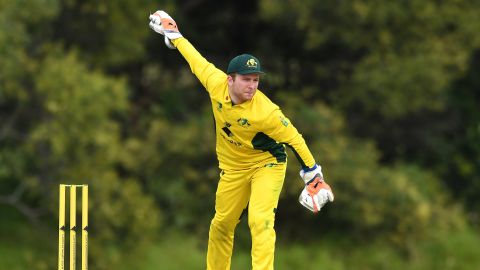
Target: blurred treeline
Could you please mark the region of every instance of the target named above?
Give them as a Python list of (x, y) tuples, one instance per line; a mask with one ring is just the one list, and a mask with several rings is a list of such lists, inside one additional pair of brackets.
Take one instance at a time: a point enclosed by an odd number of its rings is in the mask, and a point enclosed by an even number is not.
[[(279, 105), (303, 135), (336, 194), (336, 201), (314, 217), (298, 204), (297, 198), (303, 184), (298, 176), (299, 165), (292, 153), (277, 217), (277, 269), (458, 269), (479, 269), (480, 147), (480, 2), (475, 0), (436, 0), (386, 1), (377, 0), (231, 1), (186, 0), (180, 1), (0, 0), (0, 269), (55, 269), (57, 252), (58, 183), (88, 183), (90, 187), (90, 239), (91, 269), (183, 269), (204, 269), (204, 254), (218, 176), (212, 116), (208, 97), (179, 53), (164, 46), (163, 37), (148, 29), (148, 14), (163, 8), (176, 20), (181, 31), (206, 58), (223, 70), (233, 56), (246, 52), (257, 55), (267, 72), (259, 87)], [(237, 240), (237, 269), (248, 269), (249, 236), (246, 223), (241, 222)]]

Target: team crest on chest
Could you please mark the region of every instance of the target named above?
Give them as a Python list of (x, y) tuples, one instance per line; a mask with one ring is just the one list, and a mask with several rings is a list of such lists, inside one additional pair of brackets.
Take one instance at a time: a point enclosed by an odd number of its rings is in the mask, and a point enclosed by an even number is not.
[(223, 106), (221, 102), (217, 102), (216, 110), (217, 109), (220, 113), (222, 110), (222, 108)]
[(239, 118), (237, 121), (238, 124), (243, 127), (250, 127), (251, 125), (248, 120), (249, 119), (243, 118)]

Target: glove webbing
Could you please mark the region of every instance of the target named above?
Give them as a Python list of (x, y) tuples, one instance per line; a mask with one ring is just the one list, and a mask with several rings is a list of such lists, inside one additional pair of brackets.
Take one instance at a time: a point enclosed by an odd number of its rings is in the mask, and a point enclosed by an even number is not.
[(314, 178), (307, 183), (307, 190), (310, 197), (311, 197), (314, 208), (314, 211), (312, 212), (317, 213), (319, 210), (317, 204), (316, 204), (314, 199), (314, 195), (319, 193), (321, 187), (320, 185), (323, 180), (321, 176), (317, 173)]

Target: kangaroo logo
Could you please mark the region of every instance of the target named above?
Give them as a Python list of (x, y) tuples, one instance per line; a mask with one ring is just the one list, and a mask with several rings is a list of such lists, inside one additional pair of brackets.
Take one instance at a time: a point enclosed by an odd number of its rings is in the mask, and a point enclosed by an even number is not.
[(238, 124), (243, 127), (250, 127), (251, 125), (248, 120), (249, 119), (243, 118), (239, 118), (237, 121)]

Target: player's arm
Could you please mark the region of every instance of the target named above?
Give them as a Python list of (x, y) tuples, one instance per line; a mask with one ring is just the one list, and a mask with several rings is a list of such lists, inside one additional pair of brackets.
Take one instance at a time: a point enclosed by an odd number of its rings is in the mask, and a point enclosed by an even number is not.
[(303, 137), (291, 123), (289, 119), (283, 115), (280, 109), (277, 107), (266, 117), (268, 118), (264, 121), (264, 125), (263, 129), (266, 135), (278, 142), (286, 145), (291, 148), (301, 165), (303, 170), (309, 170), (315, 166), (315, 160), (313, 156), (307, 146)]
[(151, 29), (160, 34), (164, 35), (166, 46), (171, 49), (178, 49), (189, 65), (192, 71), (197, 77), (204, 87), (210, 92), (217, 86), (225, 82), (227, 77), (227, 75), (205, 59), (194, 47), (187, 39), (185, 39), (179, 31), (176, 23), (165, 11), (157, 11), (149, 17), (150, 21), (149, 25)]
[(300, 175), (306, 185), (299, 198), (299, 202), (305, 207), (315, 213), (317, 213), (327, 202), (331, 202), (334, 200), (334, 196), (330, 187), (324, 180), (322, 171), (320, 165), (317, 165), (303, 137), (291, 123), (289, 119), (284, 116), (280, 109), (276, 108), (273, 112), (269, 114), (268, 119), (263, 123), (266, 123), (264, 130), (268, 136), (280, 143), (283, 143), (290, 147), (299, 161), (302, 167), (300, 171)]
[(191, 69), (192, 73), (194, 73), (202, 84), (209, 92), (216, 87), (221, 84), (225, 83), (227, 79), (227, 75), (222, 71), (218, 69), (211, 63), (206, 60), (192, 45), (186, 38), (180, 38), (172, 41), (173, 43), (187, 61)]

